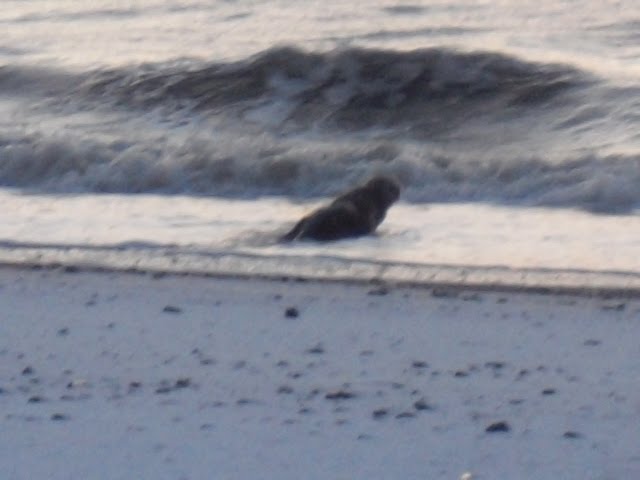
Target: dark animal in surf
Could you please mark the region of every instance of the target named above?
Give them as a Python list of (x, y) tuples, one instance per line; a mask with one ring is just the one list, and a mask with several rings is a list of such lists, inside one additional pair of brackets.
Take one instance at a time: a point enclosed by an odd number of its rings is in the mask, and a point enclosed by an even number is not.
[(396, 180), (386, 176), (376, 176), (362, 186), (353, 189), (338, 197), (330, 204), (315, 211), (301, 219), (288, 233), (281, 238), (283, 242), (298, 240), (330, 241), (366, 235), (373, 233), (383, 220), (389, 207), (399, 198), (400, 186)]

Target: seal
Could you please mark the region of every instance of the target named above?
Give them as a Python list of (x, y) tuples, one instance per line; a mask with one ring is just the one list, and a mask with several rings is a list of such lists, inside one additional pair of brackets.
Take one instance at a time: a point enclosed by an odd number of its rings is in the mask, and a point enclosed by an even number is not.
[(303, 218), (285, 235), (281, 239), (282, 243), (297, 240), (333, 241), (341, 239), (363, 236), (373, 233), (386, 216), (386, 212), (394, 202), (398, 200), (400, 192), (400, 184), (394, 179), (387, 176), (375, 176), (363, 185), (355, 188), (341, 195), (328, 205), (320, 208)]

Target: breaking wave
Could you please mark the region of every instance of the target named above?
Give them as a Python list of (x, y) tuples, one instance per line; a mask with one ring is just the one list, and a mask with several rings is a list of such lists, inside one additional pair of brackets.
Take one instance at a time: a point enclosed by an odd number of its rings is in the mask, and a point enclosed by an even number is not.
[[(566, 132), (556, 143), (568, 146), (592, 132), (612, 143), (617, 139), (600, 131), (612, 108), (597, 101), (575, 102), (573, 96), (587, 98), (600, 84), (590, 73), (565, 65), (528, 62), (505, 54), (485, 52), (464, 53), (439, 47), (408, 52), (354, 48), (318, 53), (282, 47), (236, 62), (213, 63), (191, 60), (87, 72), (61, 72), (39, 67), (8, 66), (0, 68), (0, 91), (13, 99), (26, 97), (26, 126), (34, 114), (48, 116), (47, 122), (33, 122), (36, 127), (6, 127), (0, 134), (0, 186), (49, 192), (176, 193), (250, 198), (262, 195), (280, 195), (296, 198), (332, 195), (377, 172), (395, 174), (405, 186), (403, 198), (411, 202), (485, 202), (582, 208), (602, 212), (628, 212), (640, 207), (640, 154), (632, 148), (618, 155), (601, 153), (589, 144), (552, 152), (554, 134)], [(632, 104), (636, 89), (607, 92), (613, 105)], [(633, 138), (637, 115), (623, 111), (624, 135)], [(504, 143), (516, 147), (499, 150)]]
[(565, 65), (533, 63), (502, 54), (485, 52), (466, 53), (440, 48), (404, 52), (400, 51), (353, 48), (323, 53), (312, 53), (293, 48), (282, 47), (272, 49), (239, 62), (203, 64), (198, 62), (183, 61), (173, 65), (151, 65), (93, 73), (82, 85), (82, 90), (93, 97), (113, 99), (130, 108), (143, 108), (151, 106), (187, 106), (201, 112), (264, 115), (277, 120), (279, 125), (288, 124), (300, 128), (315, 126), (333, 127), (349, 131), (373, 127), (404, 126), (419, 132), (422, 127), (429, 127), (435, 117), (441, 122), (477, 109), (499, 109), (542, 105), (562, 92), (590, 81), (589, 75)]
[(493, 202), (509, 204), (580, 208), (600, 212), (628, 212), (640, 207), (640, 155), (597, 156), (587, 155), (556, 162), (534, 157), (499, 159), (478, 159), (434, 153), (389, 142), (335, 145), (293, 141), (275, 146), (266, 138), (232, 137), (217, 141), (205, 138), (190, 138), (184, 143), (161, 142), (137, 143), (102, 143), (59, 136), (54, 138), (34, 134), (17, 140), (0, 139), (0, 185), (50, 192), (173, 193), (249, 198), (265, 195), (278, 195), (299, 198), (334, 195), (374, 173), (394, 174), (404, 186), (403, 199), (410, 202)]

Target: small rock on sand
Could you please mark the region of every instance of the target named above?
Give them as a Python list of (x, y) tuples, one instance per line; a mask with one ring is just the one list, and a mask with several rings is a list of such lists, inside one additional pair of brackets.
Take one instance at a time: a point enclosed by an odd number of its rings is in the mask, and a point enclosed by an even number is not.
[(321, 354), (325, 353), (325, 350), (322, 344), (321, 345), (320, 343), (306, 350), (306, 353), (311, 354)]
[(342, 390), (338, 390), (336, 391), (327, 393), (325, 396), (326, 399), (331, 400), (345, 400), (354, 398), (356, 396), (353, 392)]
[(182, 312), (182, 309), (176, 306), (172, 305), (167, 305), (163, 308), (163, 312), (177, 314)]
[(388, 414), (388, 410), (385, 408), (381, 408), (377, 409), (372, 412), (372, 417), (375, 419), (381, 419), (387, 415)]
[(488, 433), (509, 432), (510, 431), (510, 427), (508, 423), (504, 421), (501, 421), (493, 423), (486, 427), (485, 431)]
[(427, 400), (421, 399), (416, 401), (413, 405), (416, 410), (421, 411), (433, 410), (433, 406), (432, 406), (425, 401)]

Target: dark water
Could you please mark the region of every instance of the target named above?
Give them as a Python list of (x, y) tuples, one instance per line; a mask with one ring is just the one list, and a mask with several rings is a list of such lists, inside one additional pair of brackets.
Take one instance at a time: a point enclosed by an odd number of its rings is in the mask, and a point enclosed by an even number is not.
[[(410, 202), (473, 202), (579, 208), (606, 213), (633, 212), (640, 204), (640, 84), (637, 76), (638, 54), (634, 3), (619, 13), (611, 1), (575, 8), (571, 2), (548, 2), (540, 9), (526, 1), (517, 8), (473, 2), (415, 3), (381, 2), (334, 5), (334, 10), (302, 9), (287, 1), (277, 5), (260, 2), (165, 2), (157, 0), (129, 9), (109, 9), (104, 2), (23, 2), (0, 18), (10, 31), (0, 67), (0, 107), (5, 115), (0, 124), (0, 185), (35, 192), (178, 193), (238, 198), (278, 195), (295, 199), (331, 195), (376, 172), (394, 173), (405, 186), (404, 199)], [(231, 27), (260, 31), (260, 35), (237, 38)], [(216, 28), (227, 33), (215, 44), (206, 44)], [(94, 28), (96, 35), (78, 43), (82, 30)], [(55, 36), (59, 42), (50, 46), (45, 40)], [(357, 16), (371, 20), (364, 26)]]

